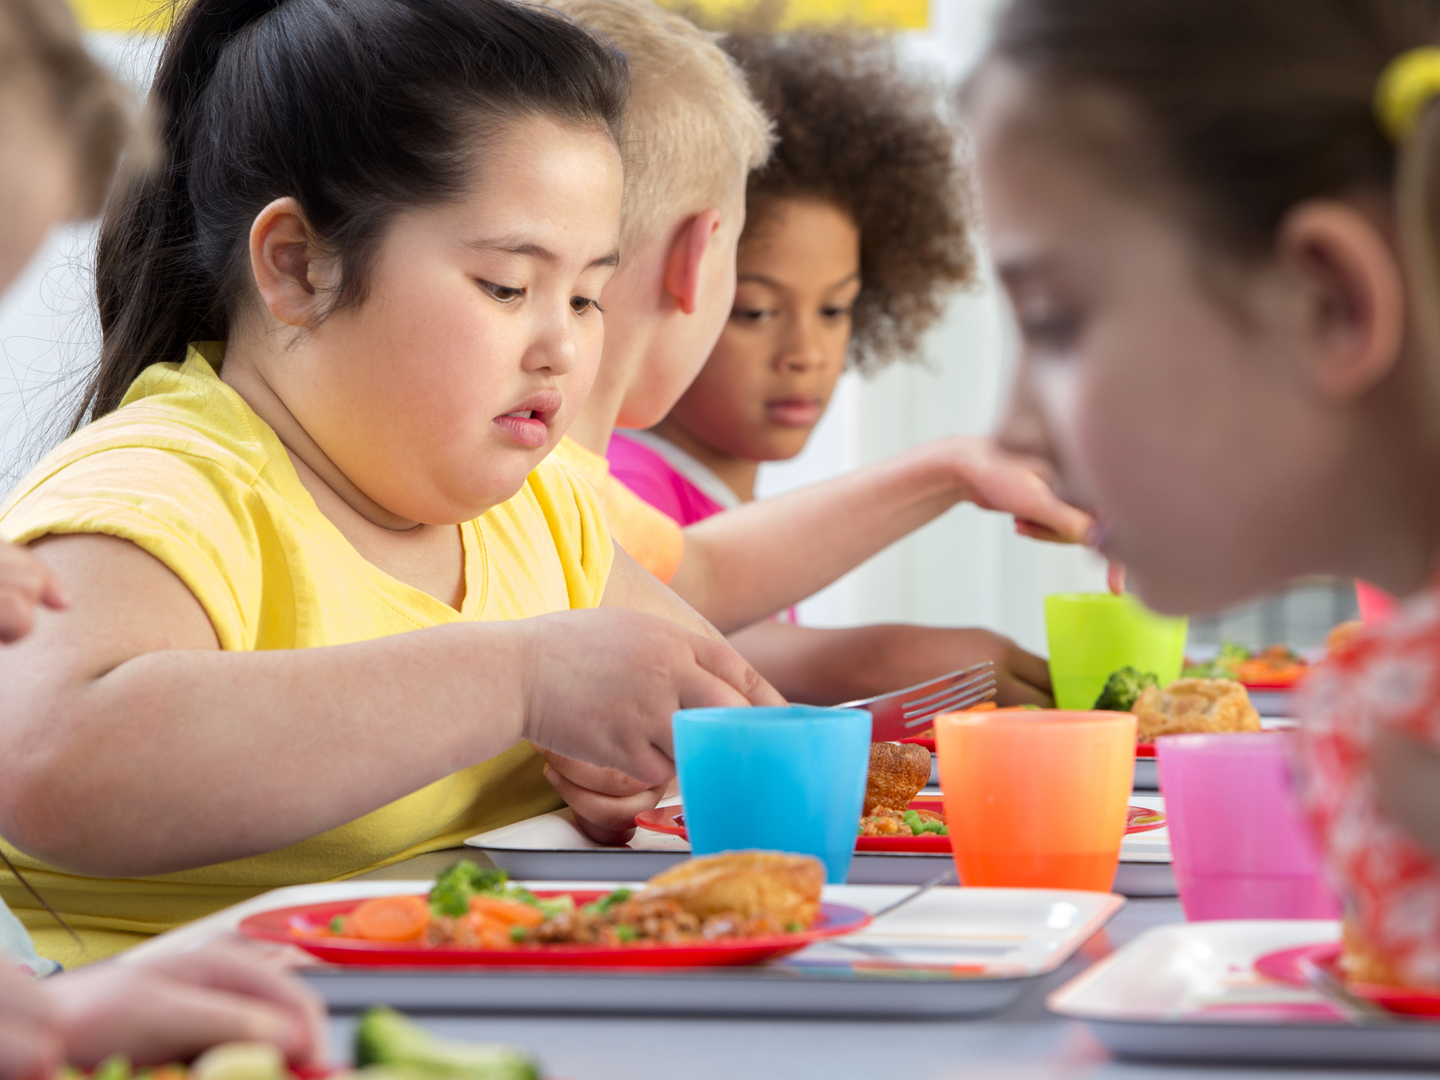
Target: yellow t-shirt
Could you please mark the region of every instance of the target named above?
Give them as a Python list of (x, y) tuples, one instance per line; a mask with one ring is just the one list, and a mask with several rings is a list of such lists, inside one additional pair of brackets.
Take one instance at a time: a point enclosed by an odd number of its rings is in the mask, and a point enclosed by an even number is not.
[[(459, 611), (379, 570), (362, 558), (314, 504), (275, 434), (216, 373), (222, 350), (207, 345), (192, 348), (184, 363), (153, 364), (133, 384), (119, 410), (85, 427), (45, 458), (0, 506), (0, 539), (21, 544), (50, 533), (105, 533), (133, 541), (176, 573), (203, 605), (225, 650), (290, 649), (353, 643), (450, 622), (513, 619), (599, 604), (614, 553), (602, 513), (587, 483), (553, 460), (542, 462), (515, 497), (461, 528), (466, 592)], [(275, 852), (178, 873), (119, 881), (60, 873), (5, 846), (38, 890), (80, 933), (86, 948), (80, 951), (9, 874), (0, 874), (0, 894), (33, 933), (41, 953), (69, 965), (101, 958), (149, 936), (279, 886), (346, 878), (431, 850), (455, 846), (468, 836), (561, 806), (532, 747), (524, 743), (333, 830)]]
[(668, 583), (674, 576), (684, 555), (684, 531), (674, 520), (642, 499), (610, 474), (609, 461), (566, 436), (558, 443), (552, 455), (586, 478), (598, 496), (615, 542), (640, 565), (662, 582)]

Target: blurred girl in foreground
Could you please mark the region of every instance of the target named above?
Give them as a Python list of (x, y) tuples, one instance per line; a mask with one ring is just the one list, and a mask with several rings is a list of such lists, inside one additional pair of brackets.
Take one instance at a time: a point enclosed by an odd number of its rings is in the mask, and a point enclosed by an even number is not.
[(1440, 554), (1440, 304), (1435, 214), (1440, 188), (1440, 3), (1402, 0), (1197, 0), (1177, 5), (1143, 0), (1019, 0), (1002, 20), (996, 46), (967, 91), (990, 246), (1020, 323), (1024, 352), (1002, 441), (1014, 449), (1050, 457), (1061, 477), (1061, 495), (1097, 514), (1105, 553), (1127, 564), (1141, 598), (1165, 613), (1215, 609), (1309, 572), (1359, 576), (1414, 600), (1406, 611), (1359, 641), (1310, 683), (1302, 752), (1307, 800), (1353, 908), (1346, 961), (1350, 978), (1440, 986), (1440, 596), (1434, 578)]
[[(257, 950), (236, 944), (205, 947), (162, 960), (127, 965), (101, 964), (77, 973), (36, 980), (55, 965), (37, 956), (24, 930), (0, 900), (0, 1080), (29, 1080), (49, 1075), (64, 1060), (87, 1067), (118, 1051), (141, 1063), (159, 1063), (187, 1057), (218, 1042), (240, 1039), (274, 1041), (299, 1062), (316, 1060), (324, 1048), (323, 1009), (313, 994), (296, 980), (274, 971)], [(0, 0), (0, 289), (2, 293), (56, 223), (96, 214), (130, 130), (127, 105), (120, 87), (85, 53), (68, 10), (57, 0)], [(29, 632), (35, 605), (64, 608), (65, 597), (53, 575), (25, 549), (0, 544), (0, 640), (11, 643)]]

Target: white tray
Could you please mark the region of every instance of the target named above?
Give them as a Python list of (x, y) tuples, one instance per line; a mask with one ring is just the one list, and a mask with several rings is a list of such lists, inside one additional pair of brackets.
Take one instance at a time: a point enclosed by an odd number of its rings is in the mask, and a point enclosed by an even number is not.
[[(583, 880), (647, 879), (689, 857), (690, 849), (686, 839), (640, 829), (627, 846), (613, 847), (597, 844), (578, 829), (568, 809), (542, 815), (469, 838), (464, 843), (485, 853), (494, 863), (517, 878)], [(1125, 896), (1173, 896), (1177, 893), (1170, 862), (1168, 830), (1162, 829), (1125, 838), (1114, 889)], [(949, 854), (857, 852), (852, 861), (848, 884), (885, 885), (915, 885), (932, 879), (946, 869), (953, 859)], [(1130, 800), (1135, 805), (1163, 810), (1163, 799), (1156, 795), (1138, 795)]]
[(1253, 963), (1272, 951), (1338, 939), (1339, 923), (1330, 921), (1252, 920), (1189, 923), (1155, 927), (1049, 996), (1048, 1008), (1061, 1015), (1086, 1021), (1099, 1039), (1119, 1056), (1157, 1060), (1298, 1063), (1440, 1064), (1440, 1023), (1418, 1021), (1350, 1022), (1317, 991), (1275, 983), (1254, 973)]
[[(335, 1011), (354, 1011), (380, 1002), (412, 1011), (529, 1013), (845, 1015), (872, 1017), (956, 1017), (990, 1012), (1007, 1006), (1037, 977), (1054, 970), (1125, 904), (1120, 896), (1089, 892), (937, 888), (857, 933), (815, 945), (774, 963), (726, 969), (360, 968), (316, 964), (301, 971)], [(427, 881), (367, 881), (298, 886), (276, 890), (158, 937), (123, 954), (129, 960), (179, 951), (235, 930), (244, 918), (262, 911), (295, 905), (426, 891)], [(907, 887), (826, 886), (825, 900), (874, 911), (907, 894)], [(533, 882), (537, 889), (610, 889), (626, 882)]]

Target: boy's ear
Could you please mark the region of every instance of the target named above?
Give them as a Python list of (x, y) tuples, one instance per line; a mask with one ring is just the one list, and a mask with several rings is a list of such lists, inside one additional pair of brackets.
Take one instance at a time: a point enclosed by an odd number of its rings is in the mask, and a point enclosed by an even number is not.
[(1287, 214), (1279, 229), (1277, 250), (1283, 264), (1301, 276), (1303, 332), (1313, 347), (1315, 384), (1324, 396), (1340, 401), (1358, 397), (1383, 379), (1393, 368), (1399, 357), (1405, 326), (1405, 290), (1398, 255), (1379, 227), (1358, 208), (1335, 199), (1315, 199), (1301, 204)]
[(263, 302), (276, 320), (291, 326), (307, 326), (321, 314), (322, 286), (318, 246), (298, 201), (291, 197), (284, 197), (273, 201), (261, 210), (252, 224), (249, 240), (252, 271)]
[(666, 264), (665, 287), (683, 313), (692, 315), (697, 308), (702, 281), (702, 265), (713, 238), (720, 228), (722, 216), (718, 209), (713, 208), (702, 211), (681, 226), (672, 242)]

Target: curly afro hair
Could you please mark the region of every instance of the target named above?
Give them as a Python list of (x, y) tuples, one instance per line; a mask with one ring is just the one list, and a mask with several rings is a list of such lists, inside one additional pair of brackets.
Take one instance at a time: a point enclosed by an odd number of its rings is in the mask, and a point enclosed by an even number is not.
[(956, 130), (943, 115), (943, 94), (929, 82), (901, 75), (893, 45), (875, 34), (830, 31), (778, 34), (739, 31), (728, 34), (721, 43), (746, 72), (757, 98), (776, 121), (778, 143), (769, 165), (749, 175), (747, 232), (760, 225), (778, 200), (816, 197), (833, 203), (851, 216), (860, 233), (862, 287), (854, 308), (850, 363), (867, 374), (917, 350), (921, 335), (939, 318), (949, 292), (974, 280), (977, 259), (969, 236), (970, 204), (968, 181), (961, 164)]

